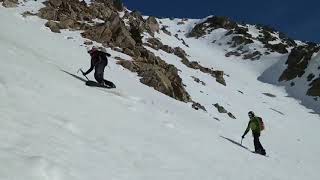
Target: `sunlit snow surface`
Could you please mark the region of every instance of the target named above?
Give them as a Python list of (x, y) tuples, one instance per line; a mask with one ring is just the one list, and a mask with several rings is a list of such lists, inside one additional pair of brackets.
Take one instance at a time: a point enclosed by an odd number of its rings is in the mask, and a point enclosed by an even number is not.
[[(89, 67), (89, 57), (79, 32), (64, 31), (60, 34), (55, 34), (43, 25), (45, 21), (32, 17), (24, 18), (19, 15), (25, 9), (35, 7), (36, 2), (28, 2), (26, 6), (15, 9), (0, 8), (0, 141), (0, 180), (103, 180), (107, 179), (116, 180), (199, 180), (225, 179), (252, 180), (283, 180), (318, 179), (320, 145), (318, 140), (320, 123), (319, 116), (311, 113), (295, 99), (290, 98), (283, 87), (263, 83), (257, 80), (267, 69), (280, 62), (277, 54), (271, 55), (260, 61), (252, 62), (234, 58), (225, 58), (224, 48), (213, 44), (206, 39), (185, 39), (182, 32), (178, 35), (184, 38), (191, 48), (186, 48), (175, 38), (162, 33), (156, 35), (166, 45), (183, 47), (190, 56), (190, 60), (199, 61), (202, 65), (225, 71), (227, 86), (223, 86), (206, 74), (188, 68), (180, 62), (179, 58), (161, 51), (153, 51), (163, 59), (181, 70), (180, 74), (187, 89), (193, 99), (206, 107), (208, 112), (196, 111), (191, 108), (191, 104), (182, 103), (170, 98), (139, 82), (139, 77), (117, 65), (115, 58), (110, 58), (105, 74), (106, 78), (115, 82), (118, 88), (111, 90), (86, 87), (77, 71), (81, 67), (85, 69)], [(267, 129), (262, 133), (261, 141), (270, 157), (265, 157), (251, 153), (253, 149), (252, 137), (249, 133), (243, 143), (248, 150), (238, 145), (248, 121), (247, 112), (251, 109), (264, 119)], [(176, 30), (188, 31), (197, 20), (192, 20), (184, 25), (177, 26), (175, 21), (162, 20), (173, 34)], [(225, 114), (219, 114), (213, 104), (218, 103), (237, 116), (236, 120), (230, 118)], [(130, 61), (130, 57), (107, 49), (114, 56), (119, 56)], [(193, 81), (192, 76), (197, 77), (208, 85), (203, 86)], [(266, 96), (261, 93), (272, 93), (276, 98)], [(92, 73), (88, 78), (93, 79)]]

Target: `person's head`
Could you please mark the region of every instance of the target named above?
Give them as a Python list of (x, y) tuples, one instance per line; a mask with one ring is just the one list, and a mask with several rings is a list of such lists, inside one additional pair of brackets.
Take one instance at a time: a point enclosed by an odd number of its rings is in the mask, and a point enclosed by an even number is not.
[(94, 46), (92, 48), (87, 51), (90, 55), (93, 55), (91, 54), (95, 52), (98, 51), (98, 47)]
[(249, 111), (248, 114), (249, 118), (253, 118), (254, 116), (254, 115), (253, 111)]

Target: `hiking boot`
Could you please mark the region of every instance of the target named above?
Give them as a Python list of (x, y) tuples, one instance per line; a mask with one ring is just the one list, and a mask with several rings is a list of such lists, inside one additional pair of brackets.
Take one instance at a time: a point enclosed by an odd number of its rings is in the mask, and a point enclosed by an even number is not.
[(259, 150), (255, 150), (255, 153), (263, 155), (266, 155), (266, 153), (264, 149), (257, 149)]

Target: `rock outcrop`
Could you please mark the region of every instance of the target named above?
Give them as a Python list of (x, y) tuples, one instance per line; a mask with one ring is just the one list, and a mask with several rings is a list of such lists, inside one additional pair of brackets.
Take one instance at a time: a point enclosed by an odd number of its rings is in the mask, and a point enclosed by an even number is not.
[(0, 0), (0, 2), (3, 2), (2, 6), (3, 4), (3, 7), (9, 8), (13, 8), (18, 6), (18, 0)]
[(308, 89), (307, 94), (307, 95), (312, 96), (316, 96), (320, 97), (320, 77), (316, 79), (309, 85), (312, 87)]
[(229, 29), (227, 30), (235, 29), (237, 26), (237, 24), (226, 17), (221, 17), (216, 16), (208, 18), (206, 21), (196, 25), (193, 29), (188, 35), (188, 37), (193, 37), (198, 38), (203, 36), (207, 34), (216, 29), (220, 28)]
[(288, 65), (287, 69), (283, 72), (279, 79), (279, 81), (288, 81), (293, 79), (297, 77), (301, 77), (305, 73), (305, 69), (307, 68), (310, 61), (314, 53), (318, 52), (320, 49), (320, 47), (314, 44), (310, 44), (308, 45), (298, 46), (292, 50), (288, 57), (288, 59), (286, 63)]
[(213, 70), (205, 67), (201, 65), (197, 62), (193, 61), (189, 61), (187, 53), (180, 47), (177, 47), (173, 48), (169, 46), (165, 45), (163, 45), (161, 41), (157, 39), (153, 38), (149, 38), (146, 45), (153, 48), (154, 49), (158, 50), (160, 49), (168, 53), (173, 54), (180, 58), (181, 58), (181, 62), (185, 65), (190, 68), (199, 70), (204, 73), (210, 74), (212, 77), (216, 78), (216, 81), (225, 86), (226, 86), (226, 83), (223, 76), (224, 75), (223, 71)]
[(138, 73), (138, 76), (142, 77), (139, 81), (144, 84), (154, 88), (154, 89), (167, 95), (180, 101), (186, 102), (190, 102), (191, 98), (185, 89), (181, 79), (178, 74), (178, 69), (172, 65), (168, 64), (160, 58), (156, 56), (152, 53), (143, 47), (135, 47), (140, 51), (141, 55), (140, 57), (136, 58), (132, 61), (127, 61), (125, 60), (117, 62), (130, 71)]

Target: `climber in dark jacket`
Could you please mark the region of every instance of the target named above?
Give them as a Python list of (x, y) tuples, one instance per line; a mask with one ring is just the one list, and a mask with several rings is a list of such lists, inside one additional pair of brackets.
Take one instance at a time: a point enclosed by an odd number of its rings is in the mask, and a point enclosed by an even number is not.
[(101, 51), (98, 48), (94, 47), (92, 49), (88, 51), (91, 57), (91, 65), (89, 69), (85, 72), (82, 74), (86, 76), (87, 74), (91, 73), (94, 68), (95, 70), (94, 77), (99, 84), (108, 86), (109, 87), (115, 87), (115, 85), (111, 82), (107, 80), (104, 79), (104, 70), (105, 68), (108, 64), (108, 58), (106, 58), (111, 56), (109, 53)]

